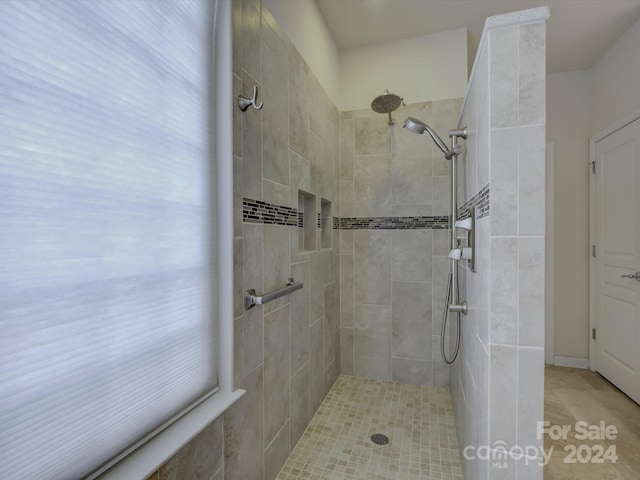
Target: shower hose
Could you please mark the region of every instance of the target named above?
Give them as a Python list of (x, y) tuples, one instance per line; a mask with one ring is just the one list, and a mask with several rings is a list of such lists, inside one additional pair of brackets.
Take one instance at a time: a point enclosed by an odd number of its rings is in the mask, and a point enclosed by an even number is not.
[[(451, 290), (453, 278), (453, 272), (450, 271), (447, 284), (447, 289), (444, 309), (443, 314), (441, 333), (441, 340), (440, 344), (441, 348), (441, 354), (444, 361), (448, 366), (456, 360), (459, 350), (460, 342), (460, 313), (457, 311), (457, 335), (454, 352), (451, 359), (448, 358), (445, 350), (445, 336), (449, 310), (449, 306), (451, 298)], [(459, 285), (457, 284), (456, 291), (459, 291)], [(453, 299), (454, 302), (457, 302), (457, 299)], [(458, 268), (456, 266), (452, 268)]]

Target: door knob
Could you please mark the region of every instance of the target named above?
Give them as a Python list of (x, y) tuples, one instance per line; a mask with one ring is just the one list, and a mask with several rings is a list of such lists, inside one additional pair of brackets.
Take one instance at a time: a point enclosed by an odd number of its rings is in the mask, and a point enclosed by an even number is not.
[(634, 279), (638, 281), (640, 281), (640, 271), (638, 271), (633, 274), (621, 275), (622, 278), (629, 278)]

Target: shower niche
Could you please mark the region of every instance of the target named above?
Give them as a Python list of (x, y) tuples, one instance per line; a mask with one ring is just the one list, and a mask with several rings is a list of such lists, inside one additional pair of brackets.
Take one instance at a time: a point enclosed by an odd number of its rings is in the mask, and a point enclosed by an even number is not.
[(316, 251), (317, 240), (316, 227), (317, 207), (317, 197), (313, 194), (302, 190), (298, 190), (298, 248), (299, 252), (312, 251)]
[(332, 248), (333, 232), (332, 202), (321, 197), (320, 241), (321, 243), (321, 248), (326, 249)]

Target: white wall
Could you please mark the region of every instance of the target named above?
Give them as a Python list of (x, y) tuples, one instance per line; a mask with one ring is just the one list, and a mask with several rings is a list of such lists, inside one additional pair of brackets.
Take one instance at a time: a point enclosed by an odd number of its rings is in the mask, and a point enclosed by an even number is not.
[(617, 43), (602, 56), (592, 68), (592, 92), (593, 104), (591, 128), (590, 135), (595, 134), (640, 108), (640, 20), (624, 34)]
[(338, 52), (336, 45), (314, 0), (263, 0), (264, 4), (272, 14), (278, 24), (307, 63), (335, 105), (339, 105), (339, 78), (338, 71), (339, 67)]
[(589, 353), (589, 328), (588, 315), (589, 283), (589, 176), (587, 164), (589, 157), (589, 137), (640, 109), (640, 63), (638, 55), (640, 48), (640, 21), (621, 37), (590, 69), (547, 76), (547, 139), (556, 141), (555, 202), (555, 305), (554, 352), (556, 356), (587, 358)]
[(413, 103), (463, 97), (466, 91), (469, 69), (467, 47), (467, 29), (460, 29), (357, 48), (338, 50), (314, 0), (262, 0), (279, 25), (305, 60), (332, 100), (341, 111), (369, 108), (372, 100), (386, 89), (405, 98), (407, 103)]
[(555, 208), (554, 271), (555, 293), (554, 316), (555, 320), (554, 337), (554, 356), (588, 358), (589, 295), (589, 198), (588, 141), (591, 118), (591, 74), (589, 70), (547, 75), (547, 115), (546, 138), (556, 142), (555, 161)]
[(413, 103), (462, 97), (465, 95), (468, 76), (467, 29), (457, 29), (435, 34), (415, 37), (368, 46), (341, 50), (339, 57), (340, 100), (337, 105), (340, 111), (369, 108), (372, 100), (386, 89), (404, 98), (406, 103)]

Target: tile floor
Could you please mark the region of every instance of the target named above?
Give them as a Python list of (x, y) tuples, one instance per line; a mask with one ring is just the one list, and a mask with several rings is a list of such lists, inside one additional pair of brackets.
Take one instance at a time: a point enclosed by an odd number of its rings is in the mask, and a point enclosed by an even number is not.
[[(568, 433), (566, 440), (552, 440), (545, 435), (545, 451), (553, 446), (554, 450), (549, 463), (544, 469), (544, 480), (640, 480), (640, 407), (597, 373), (582, 369), (547, 366), (545, 372), (545, 419), (552, 425), (572, 425), (572, 431)], [(591, 425), (599, 425), (602, 420), (608, 425), (614, 425), (619, 432), (616, 440), (582, 440), (576, 439), (575, 423), (582, 420)], [(600, 448), (594, 445), (602, 445), (604, 452), (613, 444), (618, 458), (616, 462), (593, 463), (589, 461)], [(583, 443), (588, 447), (582, 447), (582, 460), (588, 463), (581, 463), (575, 454), (576, 463), (566, 463), (565, 458), (572, 453), (573, 447), (579, 448)]]
[[(377, 381), (343, 375), (336, 382), (278, 476), (276, 480), (351, 480), (425, 480), (463, 480), (450, 395), (448, 388), (436, 388)], [(545, 435), (545, 450), (553, 449), (550, 461), (544, 468), (544, 480), (640, 480), (640, 407), (597, 373), (581, 369), (547, 366), (545, 373), (545, 419), (552, 425), (568, 425), (572, 427), (566, 439), (554, 440)], [(616, 427), (618, 434), (616, 439), (579, 440), (575, 438), (577, 421), (585, 421), (589, 425), (599, 425), (601, 421)], [(588, 461), (598, 449), (597, 445), (602, 445), (604, 451), (615, 444), (616, 462), (593, 463)], [(372, 433), (383, 433), (391, 439), (387, 446), (374, 445), (370, 440)], [(582, 457), (571, 464), (565, 461), (575, 447), (582, 445)]]
[[(463, 480), (455, 427), (455, 422), (449, 388), (437, 388), (378, 381), (342, 375), (337, 380), (279, 474), (276, 480), (297, 480), (302, 479), (325, 480), (426, 480)], [(371, 442), (370, 436), (375, 433), (382, 433), (390, 437), (390, 444), (379, 446)]]

